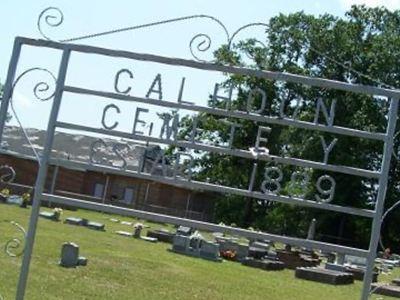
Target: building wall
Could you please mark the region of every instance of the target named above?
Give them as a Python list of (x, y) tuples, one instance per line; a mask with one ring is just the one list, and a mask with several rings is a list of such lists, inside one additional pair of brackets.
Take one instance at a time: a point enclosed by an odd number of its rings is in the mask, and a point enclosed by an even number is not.
[[(55, 194), (79, 198), (81, 199), (100, 202), (104, 199), (93, 197), (96, 183), (106, 185), (106, 178), (109, 177), (108, 187), (106, 192), (105, 203), (177, 216), (210, 221), (212, 217), (214, 203), (212, 195), (193, 191), (156, 182), (131, 177), (108, 174), (103, 174), (98, 172), (74, 170), (59, 167), (55, 187)], [(35, 182), (38, 168), (37, 162), (30, 160), (7, 155), (0, 155), (0, 165), (8, 164), (14, 168), (16, 172), (16, 176), (15, 183), (20, 185), (33, 186)], [(48, 175), (46, 179), (45, 192), (50, 192), (56, 166), (50, 166), (48, 170)], [(130, 203), (123, 201), (125, 192), (127, 188), (134, 190), (132, 194), (133, 198)], [(12, 186), (12, 192), (17, 193), (30, 188), (18, 186)]]

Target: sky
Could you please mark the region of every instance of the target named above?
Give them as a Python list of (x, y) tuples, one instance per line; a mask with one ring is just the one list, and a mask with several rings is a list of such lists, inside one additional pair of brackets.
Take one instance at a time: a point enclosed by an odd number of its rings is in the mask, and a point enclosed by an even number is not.
[[(369, 6), (385, 6), (391, 9), (400, 8), (400, 0), (332, 0), (328, 1), (316, 0), (291, 1), (287, 0), (229, 0), (185, 0), (155, 0), (137, 1), (120, 0), (108, 1), (102, 0), (94, 1), (60, 0), (54, 1), (2, 0), (0, 24), (1, 45), (0, 50), (0, 80), (4, 82), (15, 36), (23, 36), (33, 38), (42, 38), (37, 26), (37, 22), (40, 12), (48, 7), (57, 7), (64, 13), (64, 22), (57, 28), (42, 27), (43, 32), (54, 40), (61, 40), (94, 33), (186, 16), (202, 14), (213, 16), (222, 22), (231, 34), (237, 29), (246, 24), (256, 22), (267, 22), (273, 16), (301, 11), (316, 15), (328, 13), (341, 17), (352, 4), (365, 4)], [(67, 84), (75, 86), (113, 92), (115, 74), (121, 69), (128, 69), (133, 73), (133, 79), (125, 78), (121, 82), (122, 89), (131, 88), (130, 95), (144, 97), (156, 75), (160, 73), (162, 77), (163, 99), (176, 101), (182, 77), (186, 78), (185, 99), (200, 104), (204, 104), (215, 83), (223, 80), (223, 74), (193, 70), (150, 63), (144, 63), (123, 59), (112, 59), (91, 55), (73, 54), (68, 69)], [(109, 48), (181, 58), (192, 59), (188, 44), (196, 34), (203, 33), (207, 34), (212, 38), (211, 50), (214, 50), (225, 41), (223, 31), (217, 23), (208, 19), (198, 18), (109, 35), (75, 42)], [(148, 126), (150, 122), (160, 125), (160, 121), (156, 114), (162, 110), (150, 105), (127, 103), (119, 103), (106, 99), (69, 95), (64, 95), (59, 120), (100, 128), (103, 107), (114, 102), (122, 110), (118, 117), (108, 122), (119, 121), (118, 130), (131, 132), (136, 108), (146, 108), (150, 111), (142, 115)], [(32, 90), (36, 82), (51, 79), (45, 72), (32, 72), (21, 79), (14, 91), (14, 104), (18, 115), (24, 127), (46, 128), (51, 101), (38, 101), (33, 96)], [(41, 48), (24, 47), (19, 62), (18, 75), (30, 68), (46, 68), (56, 75), (60, 61), (60, 52)], [(265, 42), (263, 27), (243, 31), (237, 38), (257, 38)], [(209, 61), (211, 51), (201, 57)], [(17, 124), (14, 117), (10, 124)]]

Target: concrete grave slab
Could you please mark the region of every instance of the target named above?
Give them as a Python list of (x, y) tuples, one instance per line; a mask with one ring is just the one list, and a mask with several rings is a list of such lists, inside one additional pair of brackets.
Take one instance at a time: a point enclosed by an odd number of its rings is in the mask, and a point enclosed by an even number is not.
[(282, 262), (273, 260), (265, 259), (256, 259), (248, 257), (244, 259), (243, 258), (242, 263), (243, 265), (261, 269), (269, 271), (273, 271), (282, 270), (285, 268), (285, 264)]
[(308, 280), (323, 283), (334, 285), (343, 285), (350, 284), (354, 283), (354, 276), (350, 273), (341, 272), (337, 271), (320, 268), (312, 267), (300, 267), (296, 268), (295, 275), (296, 278)]
[(173, 242), (174, 236), (175, 235), (167, 230), (149, 230), (147, 233), (147, 237), (157, 238), (159, 241), (168, 243), (172, 244)]
[(400, 286), (395, 285), (383, 284), (382, 283), (378, 284), (375, 283), (371, 285), (371, 290), (373, 290), (373, 294), (377, 294), (391, 297), (400, 298)]

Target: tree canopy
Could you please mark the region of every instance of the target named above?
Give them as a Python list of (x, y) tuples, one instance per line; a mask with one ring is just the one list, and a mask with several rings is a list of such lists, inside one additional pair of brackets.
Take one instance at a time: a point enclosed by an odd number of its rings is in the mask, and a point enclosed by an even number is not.
[[(233, 50), (223, 46), (214, 53), (220, 63), (319, 77), (351, 83), (391, 88), (400, 86), (400, 11), (390, 11), (384, 8), (368, 8), (364, 6), (353, 6), (342, 19), (328, 14), (317, 17), (300, 12), (288, 15), (281, 14), (269, 20), (265, 33), (266, 49), (255, 40), (246, 40), (235, 44)], [(267, 100), (263, 114), (278, 116), (283, 114), (289, 118), (308, 121), (313, 120), (317, 98), (323, 98), (328, 105), (336, 101), (335, 125), (370, 131), (386, 132), (388, 101), (382, 98), (334, 90), (307, 87), (297, 84), (267, 80), (245, 76), (228, 76), (224, 86), (234, 85), (238, 91), (238, 96), (231, 104), (234, 109), (244, 107), (251, 88), (260, 88), (266, 92)], [(371, 223), (369, 219), (284, 204), (264, 202), (233, 195), (219, 195), (216, 204), (216, 221), (264, 230), (275, 233), (305, 237), (310, 219), (317, 218), (317, 239), (354, 246), (368, 246)], [(275, 155), (322, 161), (321, 137), (330, 142), (336, 137), (338, 141), (329, 156), (329, 164), (347, 165), (372, 170), (379, 170), (383, 151), (383, 143), (371, 140), (336, 135), (289, 127), (259, 124), (250, 121), (227, 119), (242, 126), (235, 136), (232, 146), (242, 149), (253, 148), (258, 125), (268, 125), (272, 130), (268, 137), (268, 150)], [(336, 179), (336, 192), (332, 203), (362, 208), (373, 208), (377, 190), (377, 181), (349, 175), (312, 170), (300, 170), (311, 176), (303, 196), (310, 200), (316, 192), (315, 181), (326, 172)], [(216, 180), (221, 184), (247, 188), (249, 175), (252, 171), (253, 162), (235, 157), (209, 153), (196, 157), (196, 177), (201, 180)], [(198, 117), (199, 127), (203, 129), (199, 134), (200, 138), (213, 142), (228, 142), (230, 129), (221, 122), (222, 117), (201, 113)], [(400, 250), (400, 229), (395, 225), (400, 213), (395, 211), (387, 218), (383, 231), (384, 243), (395, 250)], [(400, 199), (400, 170), (397, 160), (393, 159), (390, 171), (389, 187), (385, 207), (387, 208)], [(188, 136), (192, 123), (190, 116), (181, 120), (180, 137)], [(289, 194), (298, 188), (287, 181), (282, 183), (281, 194)], [(290, 178), (290, 174), (299, 168), (279, 165), (285, 176)], [(256, 170), (259, 178), (270, 163), (266, 163)], [(215, 98), (213, 105), (225, 107), (225, 101), (220, 99), (215, 103)], [(261, 96), (252, 101), (254, 106), (260, 107)], [(282, 98), (286, 104), (281, 112)], [(395, 140), (396, 149), (400, 146), (400, 142)], [(254, 184), (259, 187), (260, 182)]]

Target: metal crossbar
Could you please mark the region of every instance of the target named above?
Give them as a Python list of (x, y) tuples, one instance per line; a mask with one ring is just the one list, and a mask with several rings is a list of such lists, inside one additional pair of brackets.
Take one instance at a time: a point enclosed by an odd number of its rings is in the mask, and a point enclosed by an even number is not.
[(53, 163), (63, 167), (80, 169), (84, 168), (88, 170), (101, 172), (150, 180), (171, 185), (182, 186), (192, 189), (203, 190), (214, 192), (235, 194), (241, 196), (264, 200), (315, 208), (344, 213), (357, 216), (372, 218), (374, 215), (374, 211), (372, 210), (341, 206), (327, 203), (313, 201), (295, 197), (268, 194), (236, 188), (224, 186), (203, 182), (191, 180), (190, 181), (180, 177), (175, 178), (171, 177), (158, 176), (133, 170), (125, 170), (115, 167), (93, 164), (88, 164), (81, 162), (70, 160), (65, 160), (55, 159), (50, 161)]
[[(13, 91), (13, 86), (22, 45), (41, 47), (62, 50), (62, 57), (58, 73), (54, 98), (47, 129), (47, 135), (36, 182), (31, 215), (19, 280), (16, 299), (20, 300), (24, 299), (41, 200), (49, 200), (54, 203), (70, 205), (82, 208), (138, 217), (157, 221), (194, 226), (200, 229), (224, 231), (255, 238), (265, 238), (294, 245), (351, 254), (368, 258), (368, 263), (364, 278), (364, 282), (361, 300), (368, 299), (381, 223), (381, 219), (388, 180), (388, 174), (393, 146), (393, 138), (397, 120), (398, 102), (400, 91), (369, 86), (357, 85), (330, 80), (277, 72), (264, 71), (153, 55), (82, 45), (68, 44), (18, 37), (15, 41), (0, 109), (0, 141), (1, 143), (8, 107)], [(248, 159), (252, 159), (251, 153), (247, 150), (231, 149), (211, 146), (199, 143), (162, 139), (129, 134), (117, 131), (100, 129), (57, 121), (64, 92), (102, 97), (118, 100), (145, 103), (160, 106), (187, 110), (274, 124), (376, 140), (384, 142), (383, 158), (380, 172), (344, 166), (325, 164), (312, 161), (268, 155), (258, 157), (259, 160), (272, 161), (295, 166), (306, 167), (375, 179), (379, 179), (379, 187), (375, 210), (368, 210), (341, 206), (298, 198), (258, 192), (223, 186), (175, 177), (162, 177), (142, 172), (94, 164), (86, 164), (74, 161), (56, 161), (67, 166), (79, 166), (84, 168), (147, 179), (183, 186), (194, 189), (198, 188), (225, 193), (233, 193), (243, 196), (292, 204), (372, 218), (372, 233), (368, 250), (351, 248), (338, 245), (252, 231), (153, 213), (111, 206), (43, 193), (48, 165), (54, 161), (51, 157), (54, 137), (57, 127), (165, 144), (185, 147), (192, 149), (237, 156)], [(164, 64), (208, 71), (213, 71), (257, 77), (277, 81), (284, 81), (327, 89), (332, 89), (363, 94), (387, 97), (391, 99), (386, 133), (370, 132), (335, 126), (327, 126), (289, 119), (264, 116), (258, 114), (212, 108), (143, 98), (70, 86), (65, 83), (71, 52), (76, 52)]]

